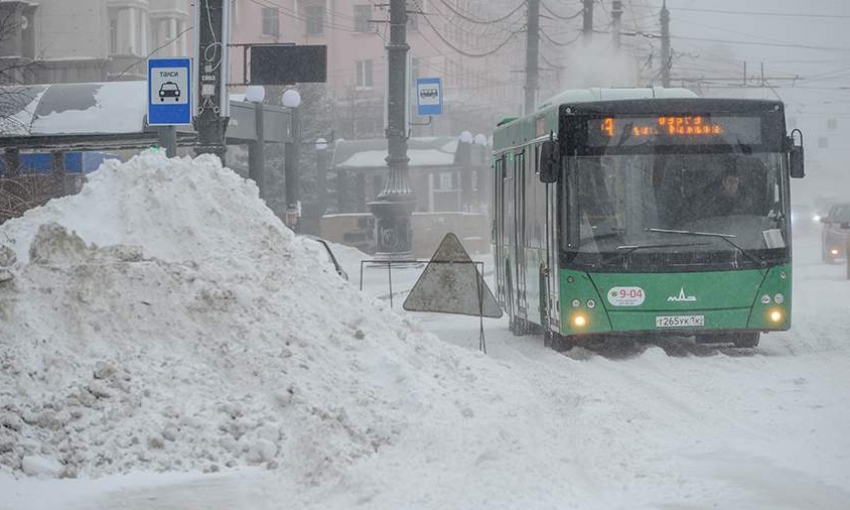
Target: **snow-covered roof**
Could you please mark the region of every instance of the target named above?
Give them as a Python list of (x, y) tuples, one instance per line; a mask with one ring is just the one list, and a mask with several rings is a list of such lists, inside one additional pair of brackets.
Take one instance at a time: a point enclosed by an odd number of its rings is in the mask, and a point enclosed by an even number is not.
[[(71, 137), (96, 139), (101, 136), (132, 138), (138, 135), (156, 133), (146, 124), (147, 104), (147, 81), (127, 81), (123, 82), (56, 84), (0, 87), (0, 139), (25, 138), (43, 140), (47, 137)], [(227, 135), (228, 143), (237, 143), (256, 139), (254, 105), (241, 101), (245, 95), (231, 95), (231, 117)], [(265, 138), (268, 143), (290, 140), (289, 113), (286, 109), (265, 105)], [(194, 132), (191, 126), (180, 126), (178, 131), (185, 134)]]
[[(332, 162), (332, 167), (339, 169), (367, 169), (386, 168), (387, 164), (385, 160), (388, 154), (387, 139), (363, 140), (341, 141), (336, 144)], [(456, 137), (424, 137), (422, 138), (409, 138), (408, 146), (409, 167), (443, 167), (455, 165), (455, 153), (457, 149), (458, 141)]]
[(142, 132), (145, 126), (146, 104), (146, 81), (126, 82), (34, 85), (4, 88), (0, 98), (0, 136), (36, 136), (70, 134), (121, 134)]

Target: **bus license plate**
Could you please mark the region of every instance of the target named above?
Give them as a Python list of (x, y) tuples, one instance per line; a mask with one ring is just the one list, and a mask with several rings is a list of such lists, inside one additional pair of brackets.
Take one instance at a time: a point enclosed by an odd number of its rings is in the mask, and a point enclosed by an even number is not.
[(705, 320), (704, 315), (684, 315), (682, 316), (656, 316), (656, 327), (661, 328), (697, 327), (703, 327), (705, 324)]

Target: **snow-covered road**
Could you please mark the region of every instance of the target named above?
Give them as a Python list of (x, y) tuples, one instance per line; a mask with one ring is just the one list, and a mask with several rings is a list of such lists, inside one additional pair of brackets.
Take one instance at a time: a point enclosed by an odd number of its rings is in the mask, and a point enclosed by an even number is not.
[[(2, 508), (85, 508), (106, 509), (345, 508), (396, 509), (480, 508), (683, 509), (845, 509), (850, 507), (850, 410), (850, 389), (847, 304), (850, 300), (850, 283), (844, 279), (843, 267), (820, 265), (815, 237), (796, 246), (794, 330), (764, 337), (760, 348), (752, 352), (714, 352), (670, 357), (660, 346), (633, 347), (605, 356), (578, 349), (564, 356), (544, 348), (539, 338), (511, 336), (503, 319), (485, 322), (489, 361), (507, 368), (514, 376), (498, 382), (470, 371), (467, 378), (481, 382), (487, 401), (465, 401), (448, 391), (443, 398), (456, 401), (457, 415), (436, 416), (375, 455), (358, 462), (340, 478), (307, 488), (258, 469), (219, 475), (130, 475), (91, 480), (18, 481)], [(443, 340), (474, 351), (479, 346), (476, 318), (418, 314), (418, 318)], [(380, 278), (370, 278), (366, 290), (376, 295), (386, 293)], [(402, 290), (416, 279), (402, 271), (393, 281)], [(56, 500), (43, 496), (46, 492), (64, 494)]]
[(313, 245), (294, 238), (257, 198), (257, 189), (208, 158), (177, 161), (148, 154), (124, 166), (108, 164), (81, 195), (59, 200), (1, 227), (20, 259), (0, 298), (0, 510), (13, 509), (393, 509), (789, 509), (845, 510), (850, 507), (850, 346), (850, 284), (841, 267), (820, 264), (817, 228), (798, 236), (795, 248), (793, 330), (765, 336), (758, 350), (721, 350), (667, 342), (555, 353), (534, 336), (514, 337), (504, 319), (486, 321), (487, 355), (479, 352), (478, 318), (404, 313), (400, 305), (422, 268), (394, 270), (395, 314), (387, 310), (386, 269), (367, 269), (364, 296), (357, 292), (360, 254), (339, 250), (352, 281), (342, 282)]

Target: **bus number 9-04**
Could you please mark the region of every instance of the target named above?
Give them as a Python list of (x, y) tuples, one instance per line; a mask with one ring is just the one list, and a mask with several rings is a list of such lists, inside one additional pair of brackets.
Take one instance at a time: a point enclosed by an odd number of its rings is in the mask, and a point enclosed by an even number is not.
[(619, 294), (620, 299), (638, 299), (643, 298), (643, 293), (642, 289), (637, 288), (637, 289), (634, 288), (630, 289), (620, 289)]

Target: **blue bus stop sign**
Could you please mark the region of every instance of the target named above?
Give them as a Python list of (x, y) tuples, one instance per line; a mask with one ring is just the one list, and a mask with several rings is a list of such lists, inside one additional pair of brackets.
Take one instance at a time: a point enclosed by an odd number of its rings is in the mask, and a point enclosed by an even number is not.
[(442, 112), (443, 98), (443, 92), (440, 78), (420, 78), (416, 80), (417, 108), (417, 116), (427, 116), (440, 115)]
[(175, 58), (171, 59), (148, 59), (148, 124), (153, 126), (188, 125), (192, 123), (192, 97), (191, 58)]

